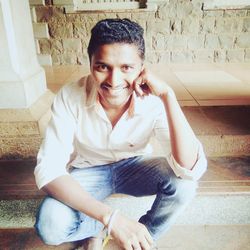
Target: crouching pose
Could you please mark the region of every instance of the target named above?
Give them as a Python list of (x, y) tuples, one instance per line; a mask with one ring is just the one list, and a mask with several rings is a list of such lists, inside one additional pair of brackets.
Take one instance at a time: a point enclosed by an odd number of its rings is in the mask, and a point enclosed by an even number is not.
[[(45, 138), (39, 151), (37, 165), (35, 169), (35, 175), (37, 186), (48, 194), (42, 203), (37, 214), (36, 227), (37, 233), (46, 244), (53, 245), (58, 245), (62, 243), (83, 240), (86, 249), (102, 249), (102, 242), (98, 237), (106, 228), (108, 233), (122, 249), (130, 250), (151, 249), (155, 242), (173, 223), (177, 217), (194, 196), (196, 191), (197, 181), (205, 171), (207, 166), (206, 160), (201, 143), (197, 139), (185, 117), (170, 86), (149, 71), (144, 64), (145, 49), (143, 35), (143, 30), (138, 24), (127, 19), (107, 19), (98, 22), (92, 30), (88, 51), (90, 62), (90, 75), (85, 76), (78, 81), (63, 87), (56, 96), (52, 108), (52, 117), (47, 129)], [(115, 211), (102, 201), (113, 193), (121, 193), (138, 197), (152, 195), (157, 195), (151, 208), (136, 221), (125, 216), (119, 211)], [(166, 157), (153, 157), (151, 147), (149, 142), (151, 137), (155, 137), (163, 147)], [(167, 146), (170, 141), (171, 151), (167, 152)]]

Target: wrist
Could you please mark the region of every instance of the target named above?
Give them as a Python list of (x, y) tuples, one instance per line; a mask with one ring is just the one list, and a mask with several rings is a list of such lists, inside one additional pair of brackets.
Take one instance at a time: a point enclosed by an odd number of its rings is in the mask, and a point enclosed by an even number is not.
[(101, 223), (105, 226), (103, 227), (108, 227), (108, 224), (110, 220), (111, 216), (113, 212), (111, 209), (109, 212), (105, 213), (101, 219)]

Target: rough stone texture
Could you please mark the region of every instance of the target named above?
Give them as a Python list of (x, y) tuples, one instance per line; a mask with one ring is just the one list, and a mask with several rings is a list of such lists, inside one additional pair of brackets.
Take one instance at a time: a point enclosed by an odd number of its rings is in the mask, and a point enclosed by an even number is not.
[(82, 51), (81, 40), (79, 39), (67, 38), (69, 39), (63, 39), (63, 47), (66, 52), (80, 52)]
[(226, 60), (229, 62), (235, 62), (235, 63), (239, 62), (243, 62), (244, 60), (244, 50), (242, 49), (239, 49), (235, 50), (228, 50), (226, 54)]
[(221, 50), (222, 49), (232, 49), (234, 47), (235, 43), (235, 36), (232, 34), (219, 34), (218, 38)]
[(249, 48), (250, 42), (250, 32), (248, 33), (243, 33), (238, 36), (236, 41), (236, 45), (240, 48)]
[(195, 0), (191, 1), (181, 0), (176, 1), (172, 0), (161, 1), (156, 11), (136, 10), (88, 12), (81, 12), (66, 14), (63, 6), (57, 6), (51, 1), (46, 1), (46, 6), (31, 6), (35, 17), (34, 22), (43, 23), (47, 23), (50, 37), (46, 40), (41, 38), (39, 42), (41, 54), (50, 54), (54, 65), (65, 64), (81, 64), (85, 62), (86, 50), (90, 36), (90, 31), (97, 21), (106, 18), (129, 18), (139, 23), (145, 29), (146, 50), (148, 54), (146, 56), (149, 61), (154, 63), (163, 62), (202, 62), (206, 63), (211, 62), (235, 62), (241, 59), (249, 62), (249, 52), (245, 52), (243, 58), (240, 50), (240, 56), (236, 56), (238, 49), (245, 49), (250, 49), (250, 10), (228, 10), (202, 11), (203, 0)]
[(192, 36), (192, 35), (188, 37), (188, 49), (193, 50), (205, 48), (204, 47), (205, 36), (204, 35), (200, 35)]
[(50, 118), (50, 107), (53, 100), (54, 96), (50, 91), (48, 91), (29, 108), (28, 109), (12, 110), (5, 110), (7, 109), (0, 110), (0, 156), (1, 160), (8, 159), (24, 159), (35, 158), (37, 154), (45, 129)]

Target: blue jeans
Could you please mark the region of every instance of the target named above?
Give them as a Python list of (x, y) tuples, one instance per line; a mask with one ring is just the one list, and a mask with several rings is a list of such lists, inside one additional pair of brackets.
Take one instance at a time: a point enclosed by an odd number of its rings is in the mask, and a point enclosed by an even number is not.
[[(145, 225), (152, 236), (155, 240), (170, 227), (178, 216), (188, 203), (194, 197), (196, 192), (197, 182), (189, 180), (184, 180), (176, 177), (165, 158), (161, 157), (152, 157), (138, 156), (105, 165), (97, 166), (80, 169), (74, 168), (70, 175), (88, 192), (98, 200), (102, 200), (114, 193), (121, 193), (131, 195), (138, 197), (157, 194), (150, 210), (138, 220)], [(64, 242), (69, 242), (81, 240), (89, 237), (98, 235), (103, 228), (101, 223), (86, 215), (77, 211), (55, 199), (51, 197), (46, 197), (42, 203), (38, 211), (35, 226), (38, 234), (45, 243), (51, 245), (58, 245)]]

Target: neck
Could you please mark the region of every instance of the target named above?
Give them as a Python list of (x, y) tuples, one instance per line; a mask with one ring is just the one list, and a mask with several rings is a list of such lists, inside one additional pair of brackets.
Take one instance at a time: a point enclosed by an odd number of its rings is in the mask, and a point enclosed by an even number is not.
[(113, 128), (127, 109), (128, 109), (131, 102), (132, 96), (131, 96), (127, 102), (123, 105), (119, 106), (115, 106), (105, 105), (106, 104), (100, 101), (101, 104), (104, 109), (105, 112), (109, 119), (112, 124)]

